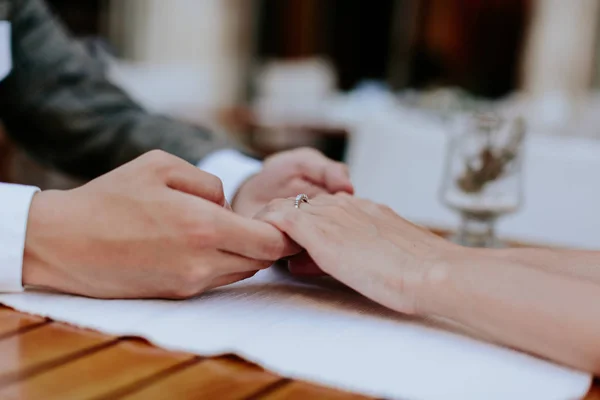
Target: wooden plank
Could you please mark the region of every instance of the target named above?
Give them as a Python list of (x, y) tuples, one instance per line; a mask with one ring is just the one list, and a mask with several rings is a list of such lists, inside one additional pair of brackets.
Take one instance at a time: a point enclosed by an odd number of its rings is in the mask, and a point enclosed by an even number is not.
[(5, 337), (43, 324), (47, 321), (44, 318), (25, 314), (18, 312), (2, 306), (0, 306), (0, 337)]
[(346, 400), (365, 400), (370, 399), (367, 397), (346, 392), (317, 386), (303, 382), (293, 381), (281, 387), (258, 398), (272, 400), (294, 400), (317, 399)]
[(16, 382), (0, 389), (0, 399), (7, 399), (84, 399), (102, 397), (123, 388), (134, 384), (151, 376), (195, 357), (185, 354), (168, 352), (137, 341), (122, 341), (115, 345), (87, 356), (34, 376), (23, 381)]
[(211, 399), (230, 400), (243, 399), (280, 380), (278, 376), (246, 363), (227, 359), (206, 359), (181, 371), (123, 397), (128, 400), (159, 399), (171, 398), (176, 399)]
[(59, 364), (108, 343), (115, 342), (116, 338), (58, 323), (50, 323), (37, 329), (32, 330), (0, 340), (0, 381), (0, 386), (6, 383)]

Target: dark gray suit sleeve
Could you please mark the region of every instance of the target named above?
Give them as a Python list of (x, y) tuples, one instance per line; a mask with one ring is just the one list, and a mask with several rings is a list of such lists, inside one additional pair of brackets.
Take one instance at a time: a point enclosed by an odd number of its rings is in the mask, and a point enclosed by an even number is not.
[(152, 149), (162, 149), (195, 164), (206, 155), (227, 145), (225, 138), (214, 133), (161, 116), (148, 114), (121, 90), (106, 79), (101, 64), (91, 56), (82, 45), (71, 38), (41, 0), (13, 0), (11, 12), (12, 29), (13, 71), (0, 85), (0, 116), (12, 138), (40, 161), (80, 177), (92, 178), (104, 173)]

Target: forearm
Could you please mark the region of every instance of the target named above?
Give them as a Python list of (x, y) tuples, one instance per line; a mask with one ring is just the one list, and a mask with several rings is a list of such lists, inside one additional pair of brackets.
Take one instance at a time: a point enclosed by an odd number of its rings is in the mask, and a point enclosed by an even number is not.
[(496, 252), (496, 256), (508, 263), (524, 263), (529, 267), (533, 267), (547, 272), (559, 274), (569, 277), (590, 281), (600, 284), (600, 252), (594, 251), (572, 250), (546, 249), (528, 248), (526, 249), (509, 249)]
[[(502, 344), (539, 355), (584, 370), (600, 374), (600, 283), (584, 279), (587, 274), (573, 276), (563, 271), (573, 264), (572, 253), (568, 251), (561, 253), (542, 250), (515, 251), (461, 250), (459, 254), (450, 256), (444, 264), (436, 267), (432, 270), (419, 298), (419, 313), (452, 320)], [(591, 265), (600, 258), (599, 253), (588, 253), (577, 260), (586, 265)]]

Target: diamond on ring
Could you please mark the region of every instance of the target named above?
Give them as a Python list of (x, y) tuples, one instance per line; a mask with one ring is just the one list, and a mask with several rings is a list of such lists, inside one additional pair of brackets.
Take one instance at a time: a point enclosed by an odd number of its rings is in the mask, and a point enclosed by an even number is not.
[(294, 204), (295, 208), (300, 208), (300, 204), (303, 203), (309, 203), (309, 199), (307, 195), (305, 194), (300, 194), (296, 196)]

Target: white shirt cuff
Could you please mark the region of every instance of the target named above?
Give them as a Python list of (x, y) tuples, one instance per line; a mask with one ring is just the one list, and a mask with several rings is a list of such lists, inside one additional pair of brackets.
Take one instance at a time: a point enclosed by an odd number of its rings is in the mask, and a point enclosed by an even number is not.
[(33, 196), (39, 189), (35, 187), (1, 183), (0, 184), (0, 292), (19, 292), (23, 290), (22, 279), (23, 257), (24, 251), (29, 210)]
[(259, 172), (262, 168), (261, 162), (246, 156), (235, 150), (227, 149), (211, 153), (197, 164), (199, 168), (218, 177), (222, 180), (224, 192), (226, 199), (230, 203), (241, 185), (251, 176)]

